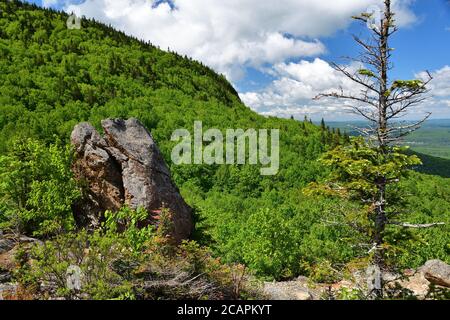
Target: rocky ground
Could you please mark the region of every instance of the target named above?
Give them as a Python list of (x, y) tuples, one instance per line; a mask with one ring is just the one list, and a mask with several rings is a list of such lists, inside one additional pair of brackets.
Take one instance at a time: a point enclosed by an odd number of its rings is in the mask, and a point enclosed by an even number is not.
[(35, 243), (41, 243), (38, 240), (23, 236), (17, 237), (10, 235), (4, 235), (0, 229), (0, 300), (9, 299), (16, 299), (18, 291), (18, 286), (13, 280), (13, 272), (17, 265), (15, 258), (17, 251), (19, 247), (26, 248), (30, 246)]
[[(282, 282), (265, 282), (263, 286), (263, 296), (271, 300), (310, 300), (333, 299), (364, 299), (364, 291), (367, 286), (362, 272), (355, 272), (350, 280), (344, 280), (331, 284), (318, 284), (305, 277), (299, 277), (295, 280)], [(386, 291), (391, 293), (393, 297), (424, 299), (435, 299), (434, 291), (442, 292), (450, 290), (450, 266), (439, 260), (431, 260), (416, 270), (408, 270), (401, 274), (385, 274), (384, 279), (387, 284)], [(21, 294), (19, 286), (13, 280), (13, 271), (16, 267), (15, 255), (19, 247), (26, 248), (35, 243), (41, 243), (37, 240), (26, 237), (17, 238), (11, 235), (0, 234), (0, 300), (9, 299), (23, 299), (28, 298)]]
[[(422, 300), (435, 299), (437, 294), (441, 294), (441, 298), (445, 297), (442, 294), (450, 291), (450, 266), (439, 260), (429, 260), (421, 267), (416, 270), (407, 270), (402, 274), (385, 273), (383, 276), (386, 287), (385, 291), (394, 298), (409, 298)], [(329, 284), (320, 284), (314, 283), (305, 277), (300, 277), (292, 281), (280, 282), (268, 282), (264, 283), (264, 292), (267, 297), (272, 300), (309, 300), (332, 299), (363, 299), (367, 287), (366, 280), (360, 272), (353, 274), (352, 280), (343, 280), (337, 283)]]

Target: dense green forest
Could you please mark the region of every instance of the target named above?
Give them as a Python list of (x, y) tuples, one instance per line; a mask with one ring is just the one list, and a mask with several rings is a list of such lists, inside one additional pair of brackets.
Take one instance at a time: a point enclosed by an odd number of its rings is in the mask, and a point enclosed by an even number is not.
[[(304, 121), (263, 117), (247, 108), (226, 79), (200, 63), (135, 39), (95, 21), (83, 19), (81, 30), (66, 28), (67, 15), (15, 1), (1, 1), (0, 7), (0, 224), (10, 229), (15, 218), (28, 235), (46, 238), (51, 237), (52, 221), (59, 219), (64, 229), (71, 230), (70, 202), (78, 196), (70, 184), (70, 150), (66, 149), (73, 126), (87, 120), (100, 129), (101, 119), (137, 117), (151, 131), (170, 168), (175, 182), (188, 203), (195, 211), (197, 223), (193, 239), (203, 246), (209, 247), (215, 256), (228, 263), (242, 263), (260, 278), (287, 279), (300, 275), (306, 275), (317, 281), (328, 281), (343, 276), (339, 271), (367, 259), (367, 248), (358, 246), (359, 240), (353, 229), (325, 223), (336, 218), (336, 212), (358, 210), (358, 204), (331, 197), (306, 195), (302, 189), (312, 182), (320, 181), (328, 172), (317, 159), (323, 152), (348, 140), (339, 133)], [(204, 128), (257, 128), (280, 129), (280, 170), (277, 176), (265, 177), (260, 175), (258, 166), (245, 165), (241, 166), (173, 165), (170, 160), (170, 153), (174, 143), (169, 140), (174, 129), (185, 128), (191, 131), (195, 120), (203, 121)], [(401, 183), (401, 200), (408, 213), (407, 220), (412, 223), (445, 222), (447, 226), (426, 230), (389, 229), (389, 239), (392, 246), (389, 257), (391, 265), (400, 268), (415, 268), (429, 259), (441, 259), (450, 264), (450, 179), (412, 172)]]

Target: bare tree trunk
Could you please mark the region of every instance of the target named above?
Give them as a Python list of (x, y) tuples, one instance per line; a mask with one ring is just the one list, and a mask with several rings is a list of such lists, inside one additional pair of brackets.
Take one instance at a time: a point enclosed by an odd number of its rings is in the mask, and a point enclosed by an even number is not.
[(375, 205), (374, 228), (374, 233), (373, 238), (375, 250), (374, 255), (372, 259), (372, 264), (378, 272), (375, 274), (376, 278), (374, 280), (375, 283), (379, 283), (381, 285), (378, 287), (374, 287), (371, 294), (377, 298), (383, 298), (383, 285), (382, 272), (385, 266), (384, 259), (384, 251), (383, 247), (384, 239), (384, 233), (387, 221), (386, 217), (385, 204), (385, 192), (386, 186), (383, 182), (378, 188), (379, 197), (378, 201)]
[[(388, 153), (388, 142), (387, 138), (388, 128), (387, 109), (388, 89), (389, 49), (389, 31), (392, 19), (391, 4), (391, 0), (385, 0), (385, 5), (384, 16), (381, 22), (379, 47), (380, 67), (379, 97), (377, 133), (379, 146), (382, 153)], [(384, 233), (387, 221), (385, 208), (386, 202), (385, 196), (387, 183), (386, 177), (380, 176), (378, 183), (378, 193), (374, 205), (374, 225), (375, 232), (373, 236), (374, 240), (375, 250), (372, 262), (375, 270), (379, 270), (374, 275), (375, 277), (374, 282), (381, 285), (375, 286), (372, 293), (376, 298), (383, 298), (383, 285), (382, 272), (384, 268), (384, 253), (382, 248)]]
[[(391, 9), (391, 0), (384, 0), (384, 8), (379, 21), (372, 21), (375, 13), (363, 13), (353, 18), (370, 25), (372, 36), (367, 42), (354, 35), (354, 40), (362, 47), (363, 51), (359, 59), (351, 59), (361, 62), (364, 68), (354, 72), (345, 67), (334, 63), (332, 67), (346, 76), (361, 88), (360, 94), (355, 94), (342, 90), (318, 95), (315, 99), (326, 98), (337, 98), (346, 100), (354, 103), (351, 108), (354, 113), (369, 121), (369, 128), (355, 128), (371, 142), (375, 143), (378, 154), (382, 155), (385, 161), (389, 161), (393, 144), (400, 142), (403, 137), (419, 129), (422, 124), (429, 118), (429, 114), (419, 121), (412, 124), (401, 125), (395, 122), (406, 114), (413, 107), (427, 99), (423, 95), (428, 92), (427, 86), (433, 77), (427, 71), (428, 79), (402, 80), (391, 81), (388, 75), (392, 67), (390, 63), (392, 50), (389, 45), (389, 39), (399, 29), (395, 26), (394, 13)], [(383, 298), (383, 283), (382, 274), (386, 267), (385, 260), (384, 235), (387, 224), (408, 227), (423, 228), (432, 227), (439, 224), (416, 225), (390, 221), (391, 215), (387, 201), (388, 186), (399, 181), (399, 178), (393, 178), (381, 173), (371, 181), (376, 188), (369, 196), (363, 195), (362, 202), (371, 204), (369, 216), (373, 224), (369, 233), (373, 248), (368, 252), (373, 254), (371, 263), (367, 271), (370, 296), (376, 298)]]

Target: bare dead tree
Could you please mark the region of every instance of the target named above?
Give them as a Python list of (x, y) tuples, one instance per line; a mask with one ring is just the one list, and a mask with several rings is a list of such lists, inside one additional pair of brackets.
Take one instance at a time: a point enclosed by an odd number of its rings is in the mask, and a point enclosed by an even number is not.
[(353, 72), (347, 67), (332, 63), (333, 68), (347, 77), (360, 87), (360, 93), (356, 95), (342, 90), (318, 95), (316, 99), (327, 98), (334, 98), (352, 101), (351, 112), (362, 117), (369, 122), (369, 126), (365, 128), (358, 128), (359, 132), (372, 140), (376, 141), (381, 148), (400, 142), (403, 137), (419, 129), (424, 122), (430, 117), (431, 113), (429, 113), (419, 121), (402, 123), (400, 121), (410, 110), (426, 100), (427, 86), (433, 78), (428, 71), (426, 79), (404, 80), (391, 81), (388, 72), (394, 68), (391, 61), (393, 49), (389, 45), (389, 40), (398, 30), (395, 24), (394, 13), (391, 9), (391, 0), (384, 0), (384, 8), (380, 21), (374, 21), (374, 14), (366, 13), (353, 17), (355, 19), (371, 25), (371, 34), (369, 40), (364, 40), (354, 34), (353, 38), (362, 49), (359, 57), (350, 59), (359, 63), (365, 67)]
[[(378, 21), (375, 13), (364, 13), (353, 18), (370, 26), (370, 36), (366, 41), (355, 35), (354, 40), (362, 50), (359, 57), (350, 59), (360, 64), (361, 68), (355, 71), (348, 67), (333, 63), (332, 67), (354, 82), (360, 93), (345, 92), (342, 88), (338, 91), (320, 94), (314, 99), (331, 98), (341, 99), (351, 103), (350, 111), (368, 121), (369, 125), (363, 128), (357, 128), (357, 131), (375, 145), (381, 154), (389, 154), (391, 147), (400, 143), (405, 136), (417, 130), (431, 116), (430, 112), (420, 120), (413, 122), (401, 121), (412, 109), (422, 103), (427, 97), (427, 86), (433, 78), (428, 71), (425, 79), (403, 80), (391, 80), (389, 72), (393, 69), (392, 58), (393, 49), (389, 44), (391, 37), (398, 31), (391, 5), (391, 0), (384, 0), (384, 8), (380, 10), (380, 15)], [(434, 227), (439, 224), (416, 225), (391, 221), (386, 208), (387, 204), (386, 193), (388, 185), (399, 181), (395, 179), (391, 180), (381, 174), (376, 183), (377, 193), (371, 201), (374, 213), (373, 218), (374, 223), (373, 248), (369, 251), (374, 253), (373, 267), (377, 268), (375, 283), (382, 283), (381, 272), (384, 264), (383, 251), (383, 236), (385, 228), (389, 224), (405, 227), (420, 228)], [(376, 297), (383, 297), (382, 287), (374, 289)]]

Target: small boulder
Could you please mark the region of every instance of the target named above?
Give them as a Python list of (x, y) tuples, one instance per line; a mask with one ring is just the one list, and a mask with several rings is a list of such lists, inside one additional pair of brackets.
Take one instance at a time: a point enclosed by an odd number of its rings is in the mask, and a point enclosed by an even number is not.
[(440, 288), (450, 288), (450, 266), (444, 262), (439, 260), (430, 260), (425, 263), (425, 265), (416, 270), (406, 270), (404, 273), (404, 279), (396, 282), (400, 287), (409, 291), (416, 297), (419, 299), (426, 299), (433, 290), (432, 284)]
[(19, 248), (26, 250), (30, 250), (30, 248), (36, 244), (43, 245), (42, 241), (32, 238), (24, 236), (17, 237), (14, 235), (8, 234), (0, 237), (0, 243), (7, 243), (7, 246), (3, 246), (4, 250), (0, 251), (0, 278), (6, 279), (12, 270), (16, 268), (17, 265), (16, 258), (15, 258)]
[(450, 288), (450, 266), (444, 262), (440, 260), (431, 260), (426, 262), (424, 266), (420, 268), (420, 271), (429, 282), (433, 284), (445, 287)]
[(310, 291), (303, 282), (299, 281), (288, 281), (284, 282), (264, 282), (263, 292), (266, 297), (270, 300), (313, 300), (314, 298)]
[(12, 239), (8, 239), (8, 238), (2, 236), (1, 238), (0, 236), (0, 254), (2, 254), (9, 251), (14, 248), (15, 244), (15, 243)]
[(407, 278), (408, 279), (402, 280), (397, 282), (401, 288), (408, 290), (411, 294), (415, 296), (416, 298), (421, 300), (426, 298), (430, 291), (430, 282), (425, 278), (424, 274), (420, 272), (417, 272), (412, 275)]
[(6, 271), (0, 269), (0, 284), (5, 283), (9, 283), (7, 282), (11, 281), (12, 277), (10, 272)]

